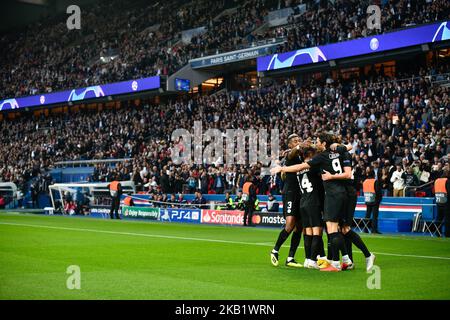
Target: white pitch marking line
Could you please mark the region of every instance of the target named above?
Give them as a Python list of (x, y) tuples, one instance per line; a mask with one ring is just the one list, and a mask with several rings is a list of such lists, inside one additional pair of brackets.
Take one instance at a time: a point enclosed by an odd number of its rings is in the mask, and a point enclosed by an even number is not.
[[(158, 238), (172, 239), (183, 240), (202, 241), (207, 242), (226, 243), (235, 244), (252, 245), (261, 246), (272, 246), (272, 244), (264, 243), (255, 243), (243, 242), (228, 240), (211, 239), (201, 238), (183, 237), (175, 236), (161, 235), (138, 233), (127, 232), (113, 231), (93, 229), (77, 228), (60, 227), (44, 225), (32, 224), (11, 223), (5, 222), (0, 222), (0, 225), (6, 225), (17, 226), (30, 227), (73, 231), (89, 232), (109, 234), (115, 234), (131, 236), (138, 236)], [(400, 257), (422, 258), (427, 259), (437, 259), (450, 260), (450, 257), (427, 256), (417, 255), (396, 254), (392, 253), (372, 252), (379, 255), (395, 256)], [(362, 252), (356, 251), (357, 254)]]

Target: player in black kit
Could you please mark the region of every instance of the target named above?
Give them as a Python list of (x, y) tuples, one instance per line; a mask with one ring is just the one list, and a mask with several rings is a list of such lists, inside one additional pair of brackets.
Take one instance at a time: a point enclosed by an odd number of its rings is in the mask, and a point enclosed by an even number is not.
[[(300, 171), (298, 175), (301, 193), (302, 193), (300, 201), (300, 212), (304, 235), (305, 259), (303, 266), (310, 269), (319, 269), (317, 262), (317, 256), (325, 256), (322, 237), (322, 220), (323, 186), (319, 168), (311, 168)], [(305, 162), (311, 160), (316, 153), (316, 149), (311, 147), (307, 147), (302, 150), (303, 157)]]
[[(332, 175), (329, 173), (322, 174), (322, 181), (329, 181), (333, 179), (343, 179), (347, 195), (347, 200), (345, 208), (345, 213), (341, 222), (340, 225), (341, 232), (343, 233), (348, 253), (351, 261), (353, 261), (352, 250), (352, 243), (361, 250), (366, 259), (366, 270), (370, 271), (374, 265), (375, 257), (367, 248), (360, 236), (351, 229), (355, 210), (357, 202), (357, 194), (352, 169), (352, 158), (346, 147), (335, 143), (331, 147), (332, 150), (336, 150), (341, 156), (344, 169), (345, 175), (339, 174)], [(343, 263), (342, 268), (344, 270), (350, 270), (354, 268), (354, 263), (349, 264)], [(340, 143), (340, 138), (335, 138), (336, 142)], [(350, 174), (350, 179), (346, 178)]]
[[(332, 179), (324, 182), (325, 195), (323, 219), (326, 223), (327, 230), (330, 241), (330, 246), (332, 261), (328, 267), (321, 269), (321, 271), (341, 271), (341, 266), (339, 257), (341, 251), (343, 263), (348, 265), (352, 263), (347, 253), (344, 237), (338, 230), (339, 224), (343, 217), (345, 212), (345, 204), (347, 200), (346, 190), (342, 181)], [(278, 166), (271, 169), (271, 174), (275, 174), (279, 172), (298, 172), (306, 169), (318, 167), (324, 173), (328, 172), (331, 174), (344, 174), (339, 153), (332, 152), (330, 149), (333, 139), (331, 135), (322, 132), (317, 139), (317, 145), (325, 150), (315, 156), (306, 163), (285, 167)], [(351, 178), (349, 174), (347, 178)]]
[[(278, 266), (279, 262), (279, 251), (282, 245), (292, 233), (289, 255), (286, 261), (286, 265), (292, 267), (302, 267), (302, 264), (296, 262), (294, 258), (297, 249), (300, 243), (302, 228), (300, 222), (300, 213), (299, 209), (300, 201), (300, 190), (296, 173), (286, 173), (285, 178), (283, 192), (283, 212), (286, 223), (284, 227), (281, 231), (274, 247), (270, 254), (271, 262), (274, 266)], [(299, 155), (300, 149), (300, 138), (295, 134), (291, 134), (288, 138), (288, 144), (289, 150), (283, 162), (287, 165), (291, 165), (298, 164), (302, 162)]]

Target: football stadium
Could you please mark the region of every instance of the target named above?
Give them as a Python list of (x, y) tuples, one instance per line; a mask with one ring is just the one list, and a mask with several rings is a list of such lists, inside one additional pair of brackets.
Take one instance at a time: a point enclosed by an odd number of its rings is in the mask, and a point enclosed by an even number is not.
[[(276, 315), (274, 304), (257, 301), (328, 300), (450, 300), (450, 163), (450, 0), (184, 0), (77, 0), (8, 0), (3, 3), (3, 16), (0, 31), (0, 300), (177, 300), (169, 312), (173, 315)], [(191, 303), (203, 301), (246, 301), (250, 303), (208, 310)], [(190, 307), (178, 302), (190, 300)]]

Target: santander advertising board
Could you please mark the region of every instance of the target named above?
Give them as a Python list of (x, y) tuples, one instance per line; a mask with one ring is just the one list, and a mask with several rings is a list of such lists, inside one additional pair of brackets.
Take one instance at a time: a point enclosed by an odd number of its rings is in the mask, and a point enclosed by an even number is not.
[(212, 224), (237, 225), (243, 225), (243, 211), (231, 210), (202, 210), (202, 214), (201, 223)]

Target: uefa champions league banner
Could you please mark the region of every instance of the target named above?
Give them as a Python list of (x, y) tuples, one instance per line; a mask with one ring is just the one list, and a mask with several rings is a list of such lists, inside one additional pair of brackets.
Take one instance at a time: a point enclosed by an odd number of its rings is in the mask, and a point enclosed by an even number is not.
[(153, 76), (155, 77), (150, 77), (107, 84), (69, 90), (52, 93), (48, 93), (20, 98), (13, 98), (2, 100), (0, 100), (0, 111), (50, 105), (60, 103), (64, 103), (81, 101), (114, 95), (124, 94), (152, 90), (160, 88), (160, 76)]
[(450, 21), (437, 23), (374, 36), (326, 45), (302, 49), (284, 53), (280, 53), (257, 58), (257, 71), (261, 72), (264, 71), (275, 70), (297, 66), (321, 62), (355, 56), (381, 52), (423, 44), (444, 41), (450, 39)]

